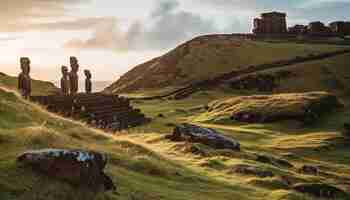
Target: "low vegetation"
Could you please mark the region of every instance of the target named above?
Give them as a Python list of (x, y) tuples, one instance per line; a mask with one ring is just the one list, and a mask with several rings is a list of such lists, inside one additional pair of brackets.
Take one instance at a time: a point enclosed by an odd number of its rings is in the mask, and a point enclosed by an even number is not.
[[(0, 170), (4, 172), (0, 176), (0, 199), (10, 200), (15, 199), (35, 200), (42, 199), (85, 199), (126, 199), (130, 200), (139, 199), (193, 199), (197, 198), (226, 199), (234, 196), (241, 199), (250, 199), (246, 192), (257, 198), (265, 192), (256, 192), (253, 188), (218, 180), (207, 174), (195, 171), (184, 164), (179, 164), (151, 149), (128, 141), (118, 140), (102, 132), (88, 128), (83, 124), (71, 121), (48, 113), (37, 106), (21, 99), (12, 93), (0, 90), (0, 143), (1, 147), (0, 160)], [(110, 159), (106, 170), (117, 185), (119, 192), (112, 192), (95, 194), (82, 188), (72, 186), (63, 182), (51, 179), (45, 176), (35, 173), (28, 169), (22, 168), (16, 162), (16, 158), (24, 151), (31, 149), (40, 149), (43, 148), (53, 148), (86, 149), (106, 153)]]
[[(339, 80), (346, 87), (347, 66), (348, 54), (331, 59), (290, 66), (286, 69), (297, 75), (283, 80), (273, 92), (236, 89), (224, 86), (210, 90), (200, 91), (183, 100), (166, 99), (144, 100), (132, 99), (132, 104), (153, 120), (149, 123), (135, 128), (110, 134), (90, 128), (86, 124), (57, 116), (47, 112), (39, 106), (24, 100), (10, 90), (16, 88), (16, 78), (0, 75), (0, 171), (0, 199), (41, 200), (71, 199), (84, 200), (151, 200), (161, 199), (168, 200), (209, 199), (222, 200), (231, 199), (254, 200), (262, 199), (281, 200), (315, 200), (319, 197), (302, 193), (295, 190), (296, 185), (321, 185), (327, 188), (336, 188), (346, 192), (350, 191), (350, 167), (349, 140), (342, 135), (344, 123), (350, 122), (349, 95), (345, 92), (335, 91), (339, 98), (332, 94), (325, 92), (302, 93), (330, 87), (335, 85), (326, 78)], [(202, 38), (192, 40), (166, 55), (139, 66), (104, 91), (113, 93), (123, 91), (129, 96), (138, 97), (160, 94), (173, 88), (178, 85), (204, 78), (242, 66), (305, 55), (344, 48), (339, 46), (284, 43), (273, 43), (239, 40), (233, 38), (229, 40), (209, 37), (207, 41)], [(109, 160), (105, 172), (116, 182), (117, 192), (94, 193), (86, 189), (55, 180), (18, 165), (16, 158), (24, 151), (42, 148), (57, 148), (90, 150), (108, 154)], [(179, 123), (188, 123), (216, 130), (227, 137), (239, 141), (241, 149), (237, 151), (222, 149), (216, 149), (207, 145), (182, 141), (175, 142), (166, 138)], [(245, 121), (232, 120), (235, 113), (251, 113), (263, 116), (263, 120)], [(35, 81), (33, 91), (39, 94), (49, 94), (54, 85)], [(135, 91), (142, 86), (154, 88), (140, 92)], [(316, 173), (308, 173), (303, 169), (315, 169)], [(305, 124), (305, 116), (313, 122)], [(160, 90), (156, 87), (171, 86)], [(275, 69), (263, 73), (275, 73)], [(339, 200), (350, 199), (346, 195)], [(293, 91), (300, 93), (284, 94)], [(317, 77), (316, 82), (310, 79)], [(271, 93), (284, 93), (277, 95)]]

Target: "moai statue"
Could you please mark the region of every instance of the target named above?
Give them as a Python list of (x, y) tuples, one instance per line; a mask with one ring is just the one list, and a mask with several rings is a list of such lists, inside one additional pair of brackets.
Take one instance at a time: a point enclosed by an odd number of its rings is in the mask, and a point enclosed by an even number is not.
[(79, 66), (78, 61), (76, 57), (70, 57), (70, 62), (71, 70), (69, 74), (70, 84), (70, 94), (73, 95), (77, 94), (78, 92), (78, 84), (79, 78), (78, 74)]
[(22, 72), (19, 74), (18, 79), (18, 88), (22, 96), (27, 99), (30, 96), (31, 92), (31, 86), (30, 67), (30, 59), (26, 57), (22, 57), (21, 59), (20, 57), (20, 63)]
[(62, 75), (61, 82), (61, 91), (63, 95), (69, 95), (70, 91), (70, 84), (68, 68), (69, 67), (63, 66), (61, 68)]
[(88, 94), (92, 92), (92, 82), (91, 80), (92, 76), (90, 71), (88, 70), (84, 70), (84, 73), (86, 77), (85, 82), (85, 90), (87, 94), (88, 92)]

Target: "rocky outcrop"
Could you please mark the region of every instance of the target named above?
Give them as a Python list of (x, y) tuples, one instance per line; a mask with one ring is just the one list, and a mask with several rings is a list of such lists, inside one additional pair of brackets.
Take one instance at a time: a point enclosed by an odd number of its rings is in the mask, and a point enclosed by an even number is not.
[(101, 189), (108, 190), (115, 190), (116, 188), (111, 179), (103, 171), (107, 163), (107, 157), (104, 155), (96, 152), (75, 150), (51, 149), (41, 149), (43, 150), (29, 151), (25, 152), (18, 157), (18, 162), (22, 163), (25, 166), (29, 166), (35, 171), (48, 175), (50, 177), (66, 181), (72, 184), (82, 186), (86, 186), (96, 191)]
[(209, 146), (216, 149), (229, 149), (237, 151), (241, 150), (240, 149), (240, 143), (232, 139), (225, 136), (213, 129), (208, 128), (204, 128), (202, 127), (190, 124), (183, 124), (175, 127), (173, 134), (169, 136), (169, 140), (170, 139), (174, 141), (187, 141), (197, 143), (201, 143)]
[(342, 190), (338, 188), (327, 184), (321, 183), (301, 183), (293, 186), (293, 189), (299, 192), (309, 194), (317, 197), (326, 198), (336, 198), (347, 199), (349, 196)]
[(285, 70), (281, 70), (273, 73), (260, 73), (252, 74), (245, 76), (243, 76), (230, 80), (230, 85), (233, 89), (244, 90), (255, 90), (263, 92), (270, 92), (274, 91), (274, 89), (280, 86), (283, 80), (295, 77), (296, 75), (289, 71)]
[(253, 123), (259, 123), (272, 122), (284, 120), (295, 120), (303, 122), (306, 124), (310, 124), (315, 122), (324, 114), (334, 110), (343, 106), (335, 95), (325, 92), (310, 92), (308, 93), (290, 93), (274, 95), (258, 95), (234, 97), (223, 101), (215, 101), (209, 104), (208, 113), (204, 113), (207, 119), (211, 120), (224, 119), (229, 119), (242, 122)]
[(246, 175), (255, 176), (263, 178), (268, 177), (272, 177), (274, 176), (273, 172), (259, 168), (254, 166), (242, 164), (240, 164), (232, 167), (232, 169), (230, 173), (236, 173)]

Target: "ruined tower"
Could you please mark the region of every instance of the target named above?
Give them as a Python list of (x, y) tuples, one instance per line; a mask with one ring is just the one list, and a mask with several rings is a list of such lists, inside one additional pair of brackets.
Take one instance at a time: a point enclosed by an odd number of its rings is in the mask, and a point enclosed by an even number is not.
[(265, 13), (261, 14), (261, 18), (255, 18), (254, 21), (254, 27), (253, 32), (256, 34), (282, 34), (287, 33), (286, 13), (274, 12), (268, 12), (270, 13)]

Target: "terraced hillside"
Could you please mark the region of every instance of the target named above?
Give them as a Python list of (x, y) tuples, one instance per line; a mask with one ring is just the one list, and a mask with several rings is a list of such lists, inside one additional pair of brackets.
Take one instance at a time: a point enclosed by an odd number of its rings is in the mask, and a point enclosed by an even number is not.
[(129, 93), (136, 90), (143, 89), (158, 89), (166, 87), (176, 87), (215, 77), (220, 74), (242, 69), (254, 65), (269, 63), (281, 60), (292, 59), (301, 56), (305, 56), (338, 50), (347, 48), (343, 46), (287, 43), (272, 43), (260, 41), (255, 41), (243, 39), (232, 35), (209, 35), (199, 37), (181, 45), (167, 54), (135, 67), (106, 89), (105, 92), (114, 93)]
[[(58, 89), (53, 83), (46, 81), (37, 80), (33, 80), (32, 83), (32, 91), (33, 95), (47, 95), (56, 93), (58, 90)], [(0, 86), (6, 87), (12, 89), (16, 89), (18, 84), (17, 81), (18, 81), (17, 77), (10, 76), (0, 72)]]

